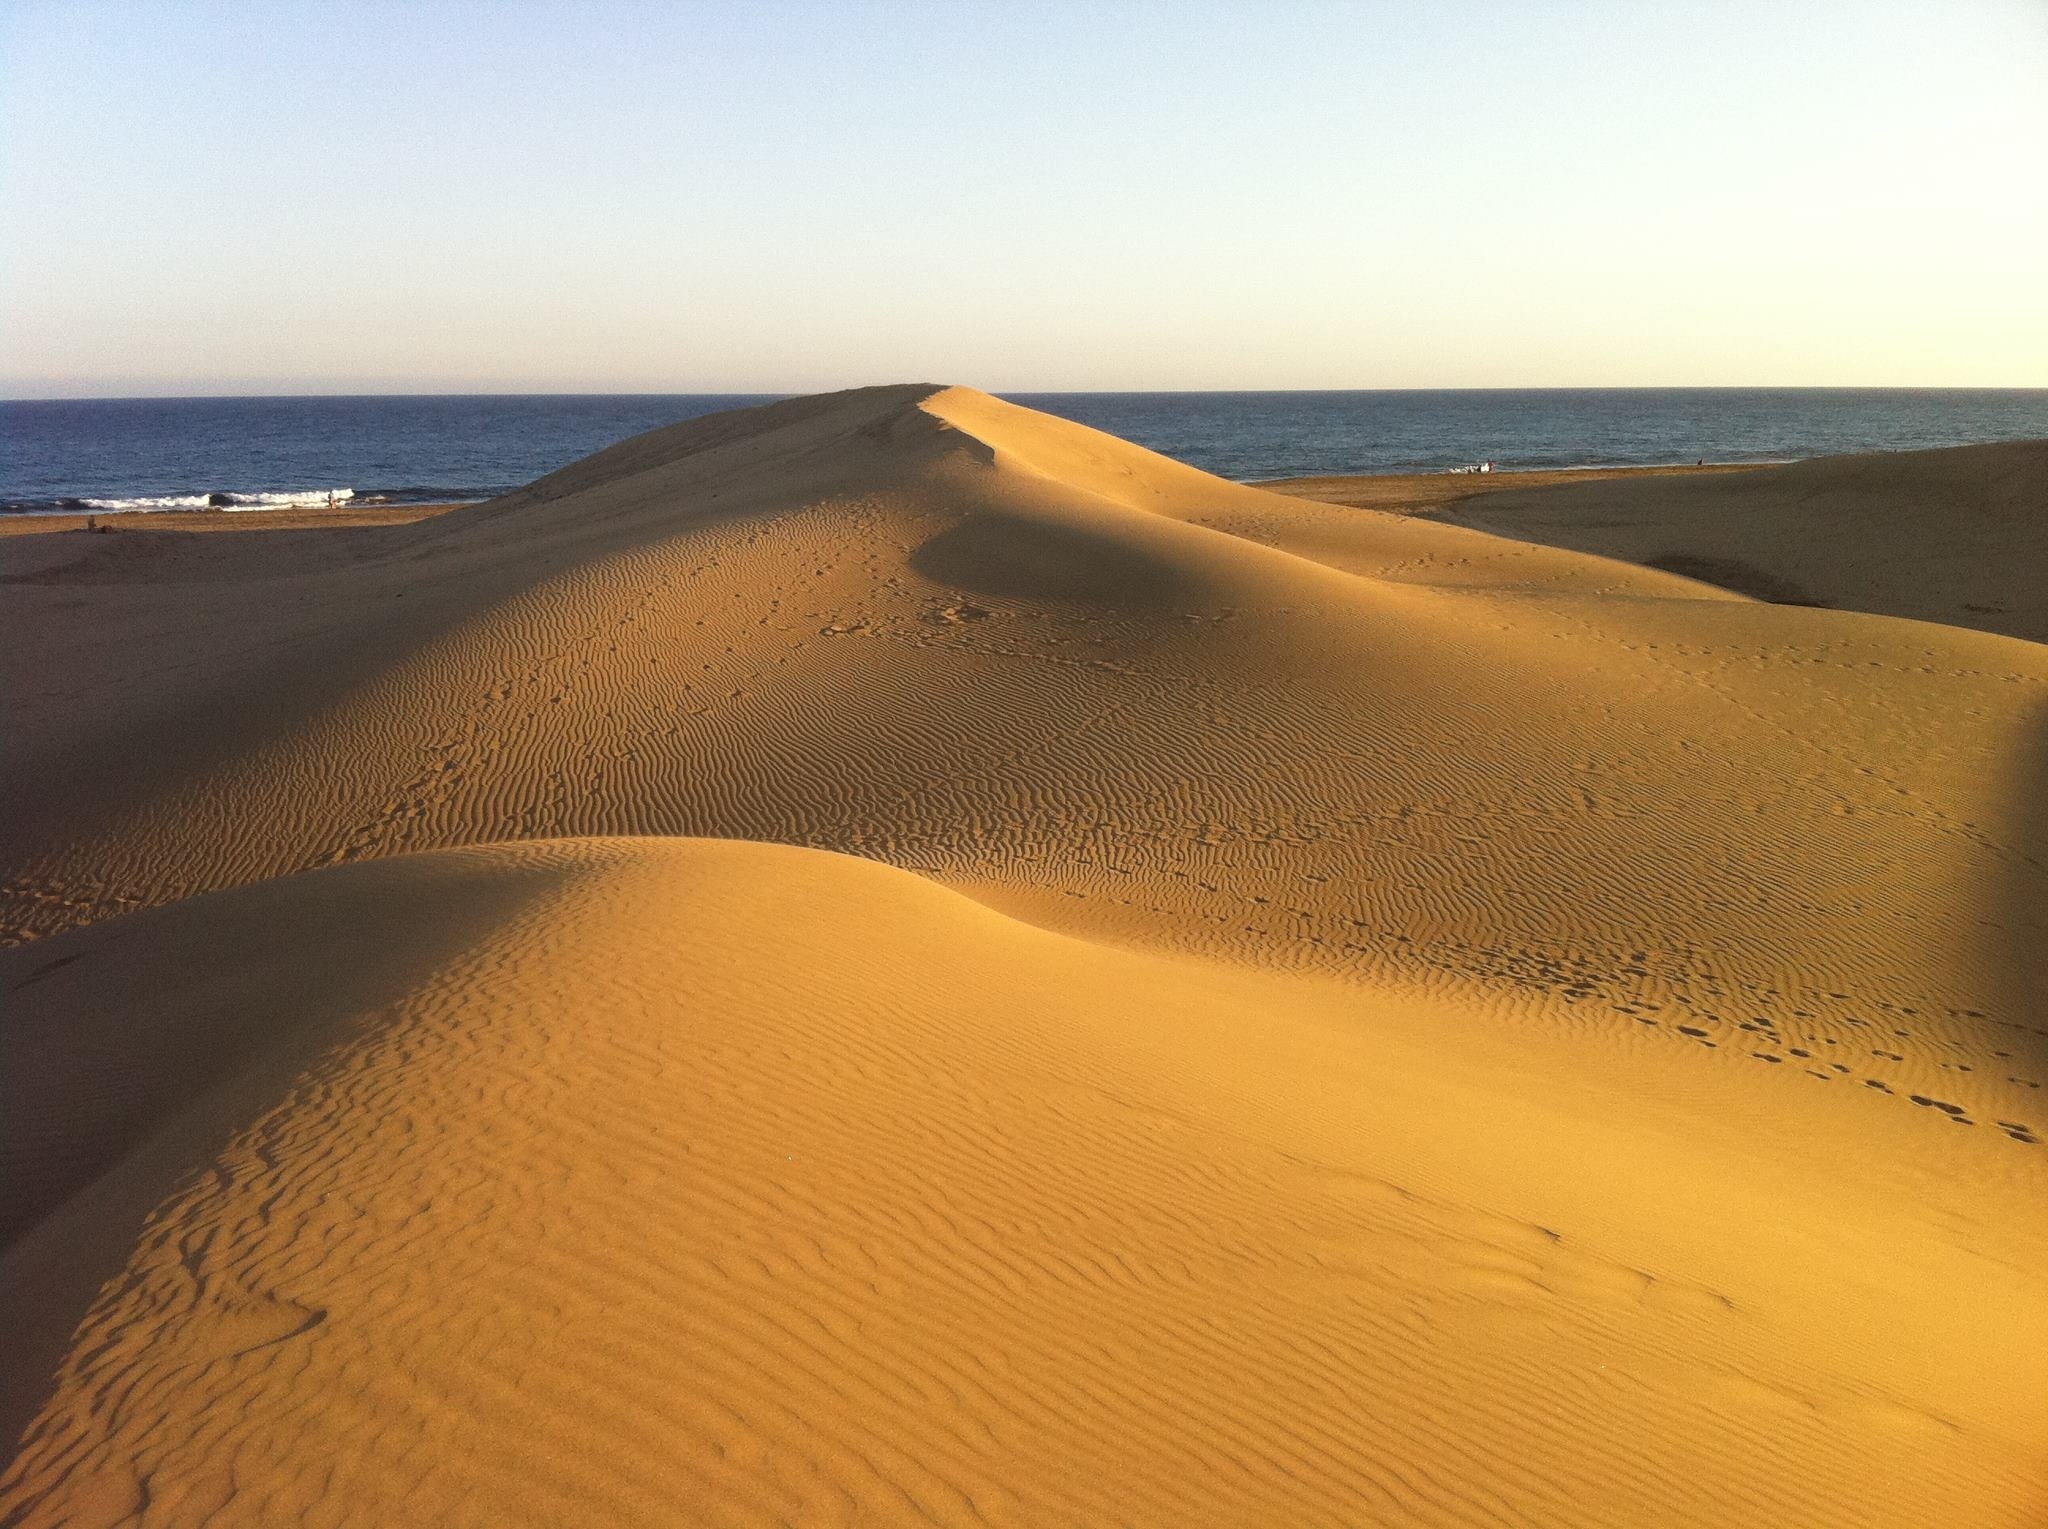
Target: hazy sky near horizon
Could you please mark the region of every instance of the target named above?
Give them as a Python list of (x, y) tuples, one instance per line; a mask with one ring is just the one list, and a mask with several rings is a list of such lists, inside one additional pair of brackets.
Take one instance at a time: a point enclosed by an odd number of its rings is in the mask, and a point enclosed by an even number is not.
[(0, 29), (0, 396), (248, 392), (507, 391), (798, 391), (915, 378), (1009, 390), (1607, 385), (2048, 385), (2048, 0), (1440, 0), (1429, 3), (1056, 4), (492, 3), (105, 4), (10, 0)]

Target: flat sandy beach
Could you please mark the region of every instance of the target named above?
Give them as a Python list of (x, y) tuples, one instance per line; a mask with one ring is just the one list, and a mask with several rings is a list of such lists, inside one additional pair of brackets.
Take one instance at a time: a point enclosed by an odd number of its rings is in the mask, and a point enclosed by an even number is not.
[(0, 516), (0, 537), (55, 533), (218, 532), (321, 529), (408, 524), (437, 515), (457, 506), (426, 504), (239, 511), (187, 510), (118, 512), (94, 514), (27, 514)]
[(0, 1491), (8, 1524), (399, 1523), (2039, 1527), (2048, 1494), (2048, 646), (2038, 590), (2048, 446), (2036, 443), (1699, 473), (1238, 485), (969, 389), (904, 385), (792, 400), (643, 435), (488, 504), (367, 519), (186, 516), (257, 535), (172, 535), (173, 524), (0, 538), (9, 611), (0, 863), (0, 1418), (15, 1446)]

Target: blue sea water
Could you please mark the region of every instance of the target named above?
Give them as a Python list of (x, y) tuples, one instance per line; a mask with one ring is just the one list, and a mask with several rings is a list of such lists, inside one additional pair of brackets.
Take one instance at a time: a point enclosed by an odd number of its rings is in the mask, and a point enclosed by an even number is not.
[[(1716, 461), (1769, 461), (1854, 451), (1905, 449), (2048, 436), (2048, 390), (1687, 389), (1017, 394), (1014, 401), (1103, 429), (1227, 478), (1250, 480), (1291, 475), (1431, 471), (1489, 460), (1506, 469)], [(683, 419), (767, 400), (757, 395), (654, 395), (301, 397), (0, 402), (0, 512), (263, 506), (345, 499), (402, 503), (481, 499), (517, 486), (618, 440)]]

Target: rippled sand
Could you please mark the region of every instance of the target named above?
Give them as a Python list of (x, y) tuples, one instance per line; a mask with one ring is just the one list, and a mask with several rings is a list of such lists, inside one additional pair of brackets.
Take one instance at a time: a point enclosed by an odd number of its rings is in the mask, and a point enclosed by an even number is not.
[(958, 389), (870, 389), (699, 420), (623, 444), (504, 499), (411, 524), (243, 536), (10, 538), (7, 750), (0, 1163), (0, 1404), (25, 1436), (0, 1495), (18, 1522), (2035, 1525), (2048, 1505), (2048, 1042), (2039, 951), (2048, 932), (2048, 648), (1983, 632), (1752, 600), (1665, 571), (1227, 484), (1097, 433)]

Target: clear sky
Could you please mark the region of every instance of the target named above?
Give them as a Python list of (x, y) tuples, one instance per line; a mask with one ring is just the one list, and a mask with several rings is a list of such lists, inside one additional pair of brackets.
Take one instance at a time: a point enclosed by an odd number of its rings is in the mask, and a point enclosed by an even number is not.
[(10, 0), (0, 8), (0, 395), (414, 391), (795, 391), (915, 378), (1024, 389), (1760, 384), (2048, 385), (2048, 0), (1410, 0), (1350, 3), (711, 3), (92, 3)]

